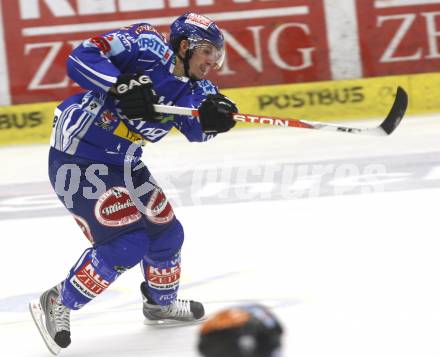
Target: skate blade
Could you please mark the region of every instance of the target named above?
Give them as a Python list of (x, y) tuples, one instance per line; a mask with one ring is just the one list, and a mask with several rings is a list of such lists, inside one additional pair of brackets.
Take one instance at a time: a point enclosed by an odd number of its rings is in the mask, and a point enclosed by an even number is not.
[(39, 300), (34, 300), (29, 303), (29, 309), (32, 316), (33, 320), (39, 331), (42, 338), (50, 352), (55, 356), (59, 354), (61, 350), (61, 347), (57, 345), (48, 332), (45, 326), (45, 317)]
[(144, 320), (144, 325), (157, 327), (160, 328), (164, 328), (181, 327), (185, 326), (196, 325), (201, 323), (207, 319), (207, 317), (205, 316), (198, 320), (182, 321), (169, 319), (155, 320), (150, 320), (146, 318)]

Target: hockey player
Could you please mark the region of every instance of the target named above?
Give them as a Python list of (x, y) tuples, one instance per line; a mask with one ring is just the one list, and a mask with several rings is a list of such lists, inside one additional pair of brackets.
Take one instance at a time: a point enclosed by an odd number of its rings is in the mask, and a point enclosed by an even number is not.
[[(59, 198), (71, 213), (93, 246), (83, 252), (64, 280), (30, 303), (31, 314), (49, 350), (56, 355), (70, 344), (70, 311), (79, 309), (103, 292), (123, 272), (140, 263), (143, 275), (141, 286), (144, 317), (151, 322), (176, 322), (197, 321), (205, 315), (201, 302), (177, 299), (180, 273), (180, 251), (184, 238), (183, 229), (164, 193), (141, 160), (142, 144), (158, 142), (175, 126), (190, 141), (204, 142), (234, 127), (231, 113), (238, 111), (235, 104), (219, 92), (216, 86), (206, 79), (209, 71), (221, 67), (224, 55), (224, 38), (216, 24), (206, 17), (193, 13), (185, 13), (172, 22), (169, 41), (153, 27), (145, 23), (136, 24), (86, 40), (69, 55), (67, 66), (69, 77), (87, 91), (70, 97), (60, 104), (55, 112), (49, 157), (49, 175), (50, 181)], [(164, 116), (156, 113), (154, 107), (156, 103), (199, 108), (200, 119), (182, 116)]]

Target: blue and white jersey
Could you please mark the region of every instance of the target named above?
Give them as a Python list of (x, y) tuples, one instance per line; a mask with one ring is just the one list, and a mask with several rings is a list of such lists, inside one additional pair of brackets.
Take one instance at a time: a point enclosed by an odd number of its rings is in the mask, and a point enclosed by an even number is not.
[(176, 58), (166, 39), (151, 26), (144, 23), (137, 24), (86, 40), (70, 54), (67, 64), (68, 75), (83, 88), (89, 90), (84, 93), (73, 95), (60, 104), (56, 109), (51, 140), (51, 146), (60, 151), (73, 155), (111, 164), (123, 164), (127, 150), (134, 142), (137, 146), (134, 157), (129, 159), (138, 161), (142, 153), (141, 146), (149, 142), (155, 142), (161, 139), (174, 127), (184, 134), (189, 141), (206, 141), (214, 136), (203, 133), (199, 122), (193, 117), (173, 115), (166, 116), (159, 122), (148, 122), (140, 120), (128, 120), (115, 105), (115, 98), (108, 92), (121, 73), (142, 73), (148, 75), (153, 82), (153, 87), (159, 97), (159, 104), (173, 105), (197, 108), (207, 95), (217, 93), (218, 89), (209, 80), (191, 81), (185, 77), (176, 77), (173, 73)]

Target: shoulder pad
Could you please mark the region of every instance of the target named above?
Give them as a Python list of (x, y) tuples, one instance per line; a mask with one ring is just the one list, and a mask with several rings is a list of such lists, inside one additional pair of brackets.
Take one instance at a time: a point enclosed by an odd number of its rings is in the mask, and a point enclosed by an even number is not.
[(136, 37), (136, 41), (140, 52), (147, 52), (160, 60), (164, 64), (168, 63), (168, 62), (172, 57), (173, 52), (170, 47), (165, 37), (156, 30), (155, 28), (148, 24), (139, 24), (136, 26), (132, 26), (131, 33)]

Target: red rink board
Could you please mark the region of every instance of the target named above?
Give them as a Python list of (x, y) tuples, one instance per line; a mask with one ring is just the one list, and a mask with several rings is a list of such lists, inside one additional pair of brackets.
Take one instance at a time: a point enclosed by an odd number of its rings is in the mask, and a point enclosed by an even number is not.
[[(222, 88), (331, 80), (331, 67), (339, 68), (340, 64), (330, 63), (326, 27), (344, 29), (344, 21), (333, 16), (325, 17), (325, 0), (100, 0), (17, 0), (1, 2), (2, 10), (10, 97), (13, 104), (61, 100), (80, 89), (66, 77), (65, 61), (71, 49), (85, 39), (137, 21), (150, 22), (160, 30), (166, 32), (171, 22), (183, 12), (192, 11), (206, 14), (218, 22), (225, 32), (227, 54), (225, 64), (221, 71), (210, 78)], [(336, 5), (343, 7), (353, 3), (356, 8), (358, 39), (362, 63), (353, 63), (365, 77), (438, 71), (440, 67), (440, 1), (428, 0), (343, 0)]]
[(422, 0), (416, 2), (412, 5), (383, 7), (378, 5), (387, 3), (371, 0), (366, 1), (357, 1), (358, 23), (364, 77), (368, 77), (401, 74), (407, 74), (425, 72), (435, 72), (440, 70), (440, 4)]
[[(79, 89), (66, 76), (65, 60), (72, 48), (86, 38), (118, 27), (123, 21), (125, 26), (135, 20), (156, 21), (163, 24), (156, 27), (162, 31), (167, 31), (170, 21), (187, 10), (211, 15), (225, 31), (227, 46), (227, 60), (222, 71), (211, 77), (219, 86), (225, 88), (325, 80), (330, 79), (323, 5), (322, 0), (314, 1), (300, 0), (246, 1), (241, 0), (184, 1), (88, 0), (18, 0), (2, 2), (3, 18), (11, 97), (13, 104), (46, 101), (60, 100)], [(109, 28), (109, 23), (118, 24)], [(145, 9), (139, 9), (140, 3)]]

